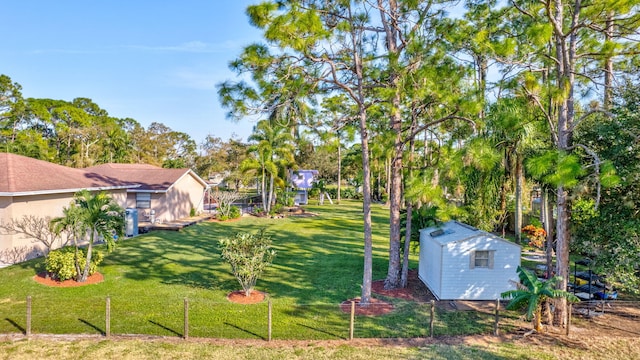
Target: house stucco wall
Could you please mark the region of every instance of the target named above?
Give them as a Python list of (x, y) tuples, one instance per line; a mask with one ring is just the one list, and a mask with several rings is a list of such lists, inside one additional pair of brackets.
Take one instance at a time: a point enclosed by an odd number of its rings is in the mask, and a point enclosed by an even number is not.
[[(155, 220), (159, 222), (171, 221), (183, 218), (189, 217), (192, 207), (198, 213), (203, 212), (205, 186), (189, 173), (177, 181), (168, 191), (164, 192), (151, 193), (151, 207), (148, 209), (138, 209), (141, 221), (150, 221), (150, 211), (155, 210)], [(128, 196), (127, 207), (136, 208), (136, 192), (130, 192)]]
[[(19, 220), (28, 215), (45, 218), (55, 218), (63, 215), (63, 208), (68, 207), (73, 199), (74, 193), (64, 193), (22, 196), (8, 197), (0, 197), (0, 221), (7, 223), (13, 219)], [(22, 254), (20, 261), (43, 255), (45, 250), (45, 246), (31, 238), (21, 234), (7, 234), (3, 231), (0, 231), (0, 263), (14, 263), (17, 258)], [(118, 205), (123, 206), (126, 202), (126, 192), (124, 189), (111, 191), (109, 193)], [(55, 244), (54, 248), (60, 247), (60, 244)]]

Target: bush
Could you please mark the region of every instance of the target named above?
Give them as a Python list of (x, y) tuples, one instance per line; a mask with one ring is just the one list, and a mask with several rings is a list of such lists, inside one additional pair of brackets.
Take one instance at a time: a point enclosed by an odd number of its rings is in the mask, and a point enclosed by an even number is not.
[(290, 207), (294, 206), (295, 202), (295, 197), (297, 193), (297, 191), (286, 191), (280, 196), (278, 196), (277, 203), (285, 206)]
[(240, 217), (241, 216), (241, 212), (239, 207), (235, 206), (231, 206), (230, 210), (229, 211), (229, 218), (231, 219), (235, 219)]
[(51, 251), (45, 261), (45, 269), (55, 279), (62, 281), (74, 278), (78, 275), (75, 267), (74, 252), (75, 248), (69, 247), (60, 249)]
[[(45, 270), (52, 275), (53, 278), (60, 281), (64, 281), (69, 279), (73, 279), (77, 280), (78, 275), (76, 270), (74, 257), (75, 247), (65, 247), (63, 248), (51, 251), (45, 260)], [(89, 275), (94, 274), (97, 270), (98, 265), (103, 261), (104, 256), (101, 252), (93, 250), (93, 255), (90, 262)], [(78, 249), (78, 260), (81, 268), (84, 267), (86, 260), (86, 251), (83, 249)]]
[(281, 214), (283, 211), (284, 206), (281, 204), (275, 204), (272, 208), (270, 212), (270, 215)]
[(246, 296), (249, 296), (254, 287), (257, 280), (265, 269), (270, 265), (275, 255), (275, 250), (271, 249), (272, 239), (266, 235), (265, 229), (261, 229), (257, 234), (245, 233), (238, 233), (232, 237), (221, 239), (219, 242), (222, 258), (231, 265), (232, 271), (245, 292)]

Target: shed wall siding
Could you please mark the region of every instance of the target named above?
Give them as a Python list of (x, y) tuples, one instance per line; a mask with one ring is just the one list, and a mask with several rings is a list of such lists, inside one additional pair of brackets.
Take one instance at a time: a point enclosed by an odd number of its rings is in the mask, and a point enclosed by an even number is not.
[(442, 246), (434, 241), (426, 234), (421, 233), (421, 239), (419, 263), (419, 276), (421, 279), (429, 288), (436, 297), (440, 298), (441, 280), (442, 275), (441, 270)]
[[(444, 253), (442, 272), (444, 277), (440, 299), (457, 299), (490, 300), (500, 298), (500, 293), (515, 288), (508, 280), (517, 281), (516, 269), (520, 262), (520, 248), (515, 245), (511, 245), (500, 240), (487, 236), (480, 236), (461, 242), (455, 242), (447, 244)], [(495, 251), (493, 269), (485, 268), (478, 268), (470, 269), (469, 263), (472, 252), (478, 250), (486, 250)]]

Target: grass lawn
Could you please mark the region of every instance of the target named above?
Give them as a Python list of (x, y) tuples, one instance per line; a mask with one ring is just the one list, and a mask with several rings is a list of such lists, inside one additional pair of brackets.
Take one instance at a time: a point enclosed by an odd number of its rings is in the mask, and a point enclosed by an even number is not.
[[(267, 339), (267, 302), (251, 305), (232, 304), (225, 298), (229, 292), (241, 289), (227, 264), (220, 259), (217, 239), (242, 231), (254, 231), (265, 226), (273, 238), (277, 255), (272, 266), (257, 283), (257, 290), (269, 293), (273, 308), (273, 339), (343, 339), (349, 336), (349, 315), (341, 313), (338, 304), (344, 300), (359, 296), (362, 282), (363, 250), (361, 203), (345, 201), (340, 205), (308, 206), (307, 210), (320, 215), (316, 217), (292, 217), (284, 219), (248, 218), (226, 223), (208, 222), (195, 225), (178, 232), (158, 231), (121, 241), (115, 252), (108, 255), (99, 269), (106, 281), (98, 284), (72, 288), (53, 288), (36, 283), (32, 278), (42, 266), (42, 260), (38, 259), (0, 270), (0, 334), (25, 332), (26, 296), (32, 296), (32, 333), (70, 333), (100, 334), (105, 332), (105, 298), (111, 297), (111, 334), (143, 334), (180, 337), (184, 332), (184, 298), (189, 300), (189, 337)], [(396, 312), (378, 317), (360, 317), (356, 318), (355, 337), (414, 337), (428, 335), (429, 304), (397, 304)], [(385, 278), (388, 259), (388, 209), (375, 205), (373, 209), (374, 249), (374, 279)], [(492, 325), (490, 316), (449, 314), (436, 321), (436, 334), (489, 333)], [(416, 254), (412, 259), (412, 268), (417, 266)]]

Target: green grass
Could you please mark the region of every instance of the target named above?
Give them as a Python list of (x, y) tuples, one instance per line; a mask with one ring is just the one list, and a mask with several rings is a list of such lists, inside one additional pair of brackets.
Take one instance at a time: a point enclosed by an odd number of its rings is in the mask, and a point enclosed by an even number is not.
[[(32, 333), (77, 333), (100, 334), (105, 332), (105, 298), (111, 297), (111, 334), (144, 334), (177, 337), (183, 335), (184, 298), (189, 300), (189, 336), (197, 337), (267, 339), (267, 302), (251, 305), (232, 304), (226, 300), (226, 294), (240, 288), (228, 265), (221, 260), (216, 240), (240, 231), (255, 231), (264, 226), (272, 236), (277, 254), (273, 264), (258, 282), (256, 288), (269, 294), (273, 307), (273, 339), (343, 339), (348, 337), (349, 316), (339, 311), (338, 304), (344, 300), (359, 296), (362, 282), (363, 246), (361, 203), (344, 201), (342, 205), (308, 206), (306, 210), (320, 214), (316, 217), (294, 217), (283, 219), (247, 218), (234, 222), (197, 224), (178, 232), (158, 231), (121, 241), (115, 252), (107, 255), (99, 270), (105, 277), (105, 281), (99, 284), (73, 288), (53, 288), (38, 284), (32, 278), (41, 266), (42, 260), (38, 259), (0, 270), (0, 333), (21, 333), (26, 329), (25, 311), (26, 297), (33, 296)], [(414, 337), (427, 335), (429, 306), (425, 304), (408, 304), (397, 301), (398, 309), (389, 315), (377, 317), (357, 317), (355, 337)], [(455, 316), (442, 313), (445, 321), (436, 323), (436, 335), (458, 334), (463, 328), (465, 333), (490, 333), (492, 328), (490, 315), (465, 312)], [(388, 261), (388, 209), (375, 205), (373, 210), (374, 248), (374, 279), (385, 278)], [(417, 254), (411, 258), (413, 268), (417, 266)]]

